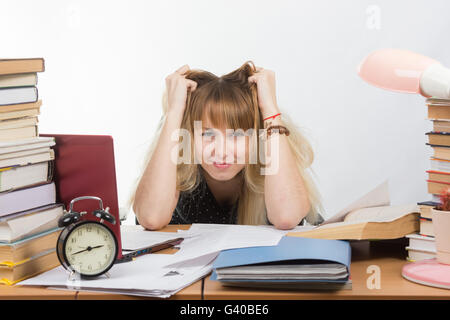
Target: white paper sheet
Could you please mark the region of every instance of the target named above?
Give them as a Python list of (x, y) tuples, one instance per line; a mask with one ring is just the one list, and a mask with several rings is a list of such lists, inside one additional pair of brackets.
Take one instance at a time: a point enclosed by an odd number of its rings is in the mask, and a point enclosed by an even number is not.
[(315, 226), (297, 226), (293, 229), (285, 230), (276, 229), (273, 225), (261, 225), (255, 226), (243, 225), (221, 224), (193, 223), (189, 229), (185, 230), (178, 230), (178, 232), (182, 232), (191, 233), (195, 234), (200, 233), (207, 231), (228, 230), (235, 232), (244, 232), (250, 230), (254, 231), (255, 230), (262, 231), (269, 230), (273, 233), (284, 235), (289, 232), (302, 231), (306, 229), (310, 229)]
[(185, 262), (212, 253), (218, 253), (222, 250), (260, 246), (273, 246), (277, 245), (283, 236), (289, 232), (310, 230), (311, 226), (299, 226), (293, 229), (287, 230), (280, 230), (268, 225), (255, 226), (239, 225), (211, 224), (192, 224), (189, 230), (178, 230), (178, 234), (182, 235), (197, 234), (201, 234), (201, 236), (184, 240), (180, 245), (180, 250), (172, 256), (174, 257), (167, 266), (176, 266), (181, 265)]
[(122, 248), (129, 250), (135, 250), (151, 246), (166, 241), (178, 238), (181, 236), (175, 232), (161, 232), (145, 230), (142, 226), (136, 225), (124, 225), (119, 228), (121, 228), (121, 234)]

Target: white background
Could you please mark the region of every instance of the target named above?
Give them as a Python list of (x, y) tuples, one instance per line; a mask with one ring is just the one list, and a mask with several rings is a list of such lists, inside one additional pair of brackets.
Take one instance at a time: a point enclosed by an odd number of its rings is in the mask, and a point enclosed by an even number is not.
[[(382, 48), (408, 49), (435, 58), (450, 67), (449, 20), (450, 1), (331, 1), (217, 1), (10, 1), (0, 0), (0, 58), (45, 57), (46, 72), (39, 74), (38, 88), (43, 103), (40, 120), (40, 133), (97, 134), (112, 135), (115, 141), (115, 155), (118, 183), (119, 203), (123, 206), (139, 173), (143, 158), (161, 115), (161, 98), (165, 77), (184, 64), (221, 75), (236, 69), (248, 60), (276, 72), (278, 101), (281, 109), (290, 115), (305, 132), (313, 145), (316, 157), (313, 165), (328, 217), (382, 181), (388, 178), (392, 204), (403, 204), (429, 200), (425, 180), (432, 148), (427, 146), (425, 133), (431, 129), (431, 122), (426, 119), (425, 98), (418, 95), (393, 93), (370, 86), (358, 77), (356, 71), (359, 62), (370, 52)], [(134, 223), (134, 214), (130, 212), (126, 223)]]

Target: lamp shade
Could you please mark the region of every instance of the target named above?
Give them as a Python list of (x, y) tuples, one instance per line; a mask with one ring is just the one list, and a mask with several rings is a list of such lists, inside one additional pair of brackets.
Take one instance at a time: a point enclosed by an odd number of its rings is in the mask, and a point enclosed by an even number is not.
[(417, 53), (408, 50), (398, 49), (381, 49), (371, 53), (363, 59), (358, 68), (358, 73), (361, 78), (370, 84), (380, 88), (398, 92), (411, 93), (418, 93), (429, 98), (430, 95), (425, 92), (421, 88), (420, 82), (423, 72), (432, 65), (441, 63), (433, 59)]

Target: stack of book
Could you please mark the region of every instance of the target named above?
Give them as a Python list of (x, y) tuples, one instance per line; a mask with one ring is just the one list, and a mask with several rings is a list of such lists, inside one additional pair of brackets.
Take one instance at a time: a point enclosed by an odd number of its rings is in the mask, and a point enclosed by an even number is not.
[(430, 170), (427, 170), (427, 188), (428, 192), (431, 196), (431, 201), (419, 202), (420, 212), (420, 233), (407, 235), (411, 242), (407, 248), (409, 254), (408, 259), (414, 261), (426, 259), (435, 258), (436, 253), (432, 220), (431, 209), (440, 204), (440, 200), (439, 196), (443, 190), (450, 188), (450, 99), (427, 98), (426, 102), (428, 114), (428, 120), (432, 121), (432, 131), (427, 132), (428, 141), (426, 144), (432, 148), (433, 154), (430, 158)]
[(431, 259), (436, 257), (436, 249), (433, 228), (431, 216), (431, 209), (435, 207), (438, 203), (431, 201), (427, 201), (425, 202), (419, 202), (418, 204), (420, 211), (420, 228), (418, 233), (413, 233), (406, 236), (409, 240), (409, 244), (406, 248), (408, 253), (407, 258), (410, 261), (418, 261), (426, 259)]
[(425, 133), (428, 137), (428, 145), (433, 149), (433, 156), (430, 157), (430, 170), (427, 170), (428, 176), (427, 182), (428, 188), (428, 193), (432, 195), (432, 202), (438, 204), (439, 202), (439, 194), (445, 189), (450, 188), (450, 100), (444, 99), (428, 98), (426, 102), (428, 109), (428, 119), (432, 121), (432, 131)]
[(0, 59), (0, 283), (7, 284), (13, 284), (34, 275), (58, 266), (59, 262), (55, 251), (57, 239), (61, 230), (57, 224), (59, 218), (63, 213), (63, 205), (56, 202), (56, 189), (53, 179), (55, 151), (50, 148), (56, 144), (54, 138), (38, 136), (38, 118), (42, 101), (38, 100), (37, 79), (37, 72), (44, 72), (44, 59)]

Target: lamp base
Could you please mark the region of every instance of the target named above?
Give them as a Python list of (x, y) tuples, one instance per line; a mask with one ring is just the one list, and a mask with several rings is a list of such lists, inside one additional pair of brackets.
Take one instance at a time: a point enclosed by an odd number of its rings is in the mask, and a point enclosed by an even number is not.
[(402, 267), (402, 276), (406, 279), (410, 281), (424, 285), (436, 287), (446, 289), (450, 289), (450, 265), (446, 264), (439, 263), (436, 258), (409, 263)]

